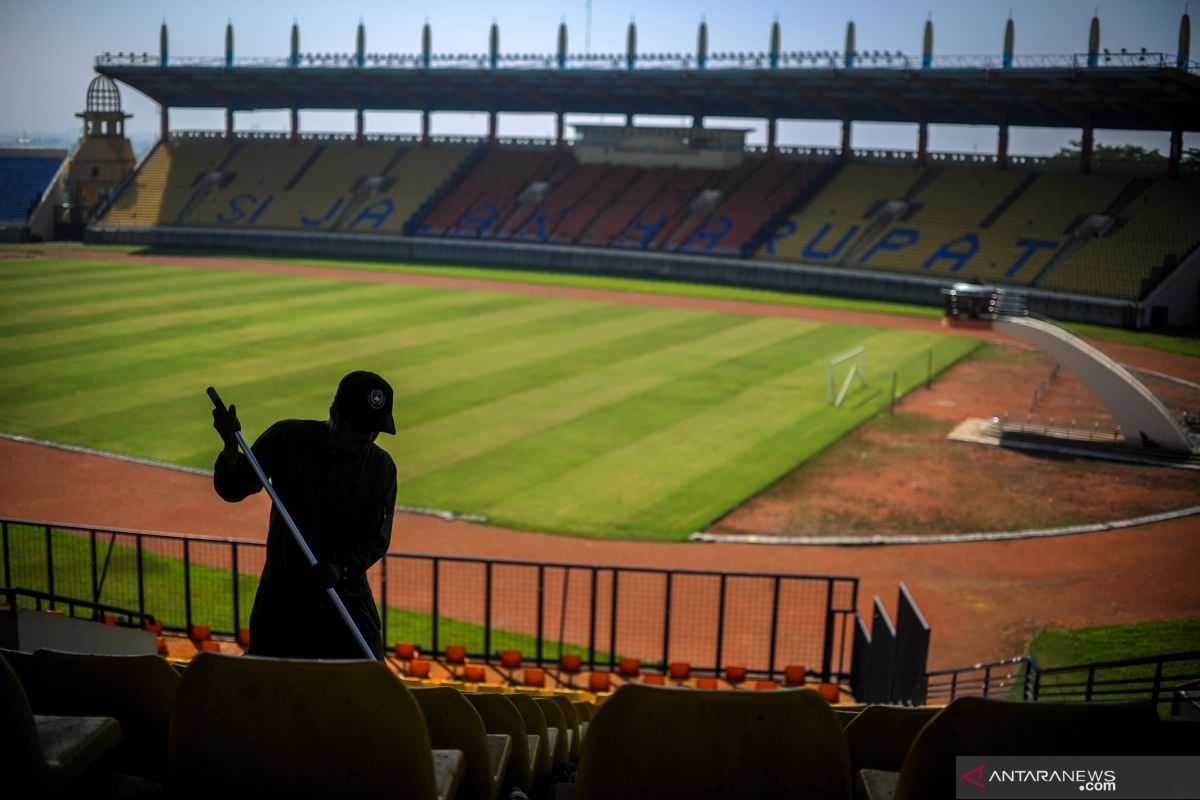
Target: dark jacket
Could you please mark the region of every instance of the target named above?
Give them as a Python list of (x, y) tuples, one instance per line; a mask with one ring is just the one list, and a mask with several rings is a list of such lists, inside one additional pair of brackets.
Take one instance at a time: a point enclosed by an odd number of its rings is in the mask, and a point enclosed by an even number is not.
[[(380, 658), (383, 652), (380, 622), (365, 572), (388, 551), (397, 486), (396, 469), (390, 455), (372, 443), (362, 455), (333, 450), (328, 443), (327, 422), (286, 420), (269, 427), (252, 446), (253, 453), (318, 561), (332, 562), (343, 568), (344, 576), (336, 590), (370, 648)], [(360, 658), (364, 657), (324, 589), (316, 588), (302, 576), (309, 566), (277, 508), (272, 506), (265, 563), (250, 620), (250, 655), (304, 658)], [(246, 456), (239, 453), (239, 460), (231, 466), (219, 455), (215, 464), (214, 486), (220, 497), (234, 503), (263, 489)]]

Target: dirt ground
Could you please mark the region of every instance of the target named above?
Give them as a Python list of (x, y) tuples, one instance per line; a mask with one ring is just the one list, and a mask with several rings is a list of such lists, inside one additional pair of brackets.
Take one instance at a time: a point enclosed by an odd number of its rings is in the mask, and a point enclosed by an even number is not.
[[(935, 669), (1024, 654), (1031, 636), (1043, 627), (1074, 627), (1200, 616), (1200, 516), (1100, 533), (1001, 542), (845, 547), (686, 543), (660, 544), (576, 539), (403, 514), (397, 516), (391, 546), (396, 551), (616, 565), (850, 575), (860, 576), (859, 607), (867, 616), (875, 593), (894, 611), (899, 581), (909, 587), (933, 629), (929, 666)], [(991, 346), (899, 404), (896, 416), (879, 418), (714, 525), (713, 530), (768, 532), (957, 532), (1055, 526), (1069, 522), (1112, 520), (1200, 504), (1198, 473), (1037, 455), (945, 440), (946, 432), (965, 417), (1027, 410), (1031, 393), (1049, 374), (1050, 362), (1037, 353)], [(205, 476), (9, 440), (0, 440), (0, 515), (10, 518), (237, 538), (262, 538), (269, 508), (263, 495), (232, 506), (217, 500)], [(217, 268), (319, 275), (353, 280), (403, 282), (507, 292), (525, 291), (609, 301), (706, 308), (748, 313), (938, 330), (935, 320), (767, 304), (353, 270), (294, 267), (278, 263), (153, 256), (147, 260)], [(1105, 351), (1124, 363), (1200, 383), (1200, 359), (1125, 346), (1102, 345)], [(1035, 413), (1091, 415), (1098, 412), (1067, 376), (1060, 376)], [(1175, 405), (1191, 403), (1191, 389), (1176, 387)]]

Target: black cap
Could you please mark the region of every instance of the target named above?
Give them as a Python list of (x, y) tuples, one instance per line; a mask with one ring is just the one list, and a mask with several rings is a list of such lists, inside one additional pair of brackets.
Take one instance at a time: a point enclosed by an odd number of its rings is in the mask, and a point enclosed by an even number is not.
[(392, 415), (393, 403), (393, 392), (391, 386), (381, 377), (373, 372), (363, 371), (355, 371), (346, 375), (339, 384), (333, 404), (355, 429), (365, 432), (384, 432), (395, 435), (395, 427)]

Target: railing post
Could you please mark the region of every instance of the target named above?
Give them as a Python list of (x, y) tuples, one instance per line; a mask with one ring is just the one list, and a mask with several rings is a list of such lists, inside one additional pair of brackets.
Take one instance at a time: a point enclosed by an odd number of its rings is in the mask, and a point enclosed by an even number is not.
[(619, 582), (619, 568), (612, 568), (612, 577), (610, 629), (609, 664), (610, 669), (615, 668), (617, 661), (617, 650), (616, 646), (617, 636), (617, 625)]
[(1156, 705), (1159, 701), (1159, 694), (1161, 687), (1164, 662), (1160, 659), (1156, 664), (1155, 674), (1153, 686), (1153, 701)]
[(545, 566), (539, 563), (538, 568), (537, 599), (538, 603), (537, 620), (537, 633), (536, 662), (540, 667), (543, 657), (544, 615), (544, 600)]
[(240, 596), (239, 573), (238, 549), (236, 541), (231, 541), (231, 569), (233, 626), (232, 630), (236, 641), (240, 630)]
[[(835, 625), (833, 607), (834, 580), (831, 578), (826, 580), (827, 586), (825, 620), (825, 630), (822, 657), (822, 680), (828, 683), (831, 679), (832, 655), (834, 629)], [(778, 598), (779, 578), (776, 577), (776, 596), (775, 603), (777, 616), (778, 610)], [(772, 637), (774, 641), (775, 620), (773, 623), (773, 630)], [(774, 643), (771, 650), (774, 651)]]
[(955, 700), (957, 685), (958, 671), (951, 672), (951, 678), (950, 685), (948, 702)]
[(432, 590), (433, 594), (431, 608), (432, 606), (432, 652), (436, 655), (439, 651), (438, 645), (439, 640), (439, 583), (440, 559), (434, 557), (432, 561), (433, 565), (432, 582)]
[(718, 607), (718, 620), (716, 650), (714, 668), (719, 676), (722, 665), (723, 655), (723, 640), (725, 619), (727, 578), (725, 574), (720, 575)]
[(669, 651), (671, 619), (671, 606), (672, 584), (673, 573), (667, 570), (666, 576), (664, 611), (664, 620), (663, 643), (662, 660), (664, 672), (669, 664)]
[(1094, 689), (1095, 671), (1095, 667), (1089, 667), (1088, 672), (1085, 691), (1085, 701), (1091, 701)]
[(139, 614), (144, 615), (145, 611), (144, 574), (143, 549), (143, 537), (138, 533), (135, 538), (136, 546), (137, 579), (138, 595), (138, 608)]
[(773, 603), (770, 635), (770, 639), (768, 665), (768, 679), (774, 679), (777, 640), (780, 585), (780, 577), (777, 575), (773, 577)]
[(190, 637), (193, 623), (192, 614), (191, 580), (190, 573), (190, 539), (185, 538), (183, 541), (184, 565), (185, 616), (185, 629)]
[(90, 536), (91, 572), (92, 584), (92, 599), (93, 603), (98, 603), (100, 592), (97, 569), (97, 563), (96, 540), (97, 533), (94, 528), (89, 530)]
[(596, 627), (596, 607), (598, 570), (593, 566), (591, 570), (590, 600), (589, 611), (589, 670), (595, 670), (595, 649)]
[(47, 556), (47, 585), (49, 596), (49, 608), (54, 611), (55, 607), (54, 594), (55, 594), (54, 581), (52, 533), (50, 526), (45, 526), (45, 536)]
[(491, 651), (492, 611), (493, 562), (490, 560), (485, 563), (485, 614), (484, 637), (484, 658), (490, 657)]
[[(10, 551), (9, 528), (8, 521), (2, 522), (3, 554), (3, 561), (5, 582), (4, 586), (12, 586), (14, 582), (11, 573), (11, 556)], [(15, 608), (15, 597), (12, 604)]]
[(983, 697), (988, 697), (990, 689), (991, 667), (989, 666), (985, 668), (983, 686)]

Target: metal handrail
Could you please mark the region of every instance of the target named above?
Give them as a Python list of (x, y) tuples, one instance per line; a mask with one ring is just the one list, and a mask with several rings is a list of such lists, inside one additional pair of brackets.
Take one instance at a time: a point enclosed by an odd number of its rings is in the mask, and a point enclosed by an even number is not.
[[(1145, 51), (1116, 53), (1014, 54), (1007, 65), (1001, 54), (965, 55), (932, 55), (927, 65), (923, 56), (897, 52), (863, 51), (851, 53), (852, 65), (847, 64), (847, 54), (835, 51), (787, 51), (774, 56), (766, 52), (711, 53), (704, 58), (704, 69), (747, 70), (777, 69), (854, 70), (981, 69), (985, 70), (1142, 68), (1149, 69), (1179, 68), (1178, 54)], [(430, 54), (427, 68), (425, 55), (417, 53), (364, 53), (362, 69), (491, 69), (492, 57), (486, 53), (452, 53)], [(693, 70), (701, 68), (699, 56), (689, 53), (634, 53), (634, 69), (662, 69)], [(628, 69), (628, 53), (571, 54), (562, 61), (562, 69)], [(495, 60), (495, 69), (559, 69), (557, 54), (532, 54), (499, 53)], [(298, 53), (295, 66), (306, 69), (359, 68), (359, 61), (356, 53)], [(123, 66), (160, 68), (161, 57), (150, 53), (105, 53), (94, 57), (97, 68)], [(227, 68), (226, 58), (219, 56), (171, 56), (167, 67)], [(294, 68), (291, 57), (238, 57), (233, 58), (233, 68)], [(1183, 69), (1190, 73), (1200, 72), (1200, 62), (1187, 60)]]
[[(646, 663), (660, 663), (664, 670), (673, 650), (669, 632), (678, 625), (691, 625), (695, 620), (679, 607), (698, 588), (676, 590), (690, 592), (672, 608), (672, 582), (677, 588), (687, 578), (704, 577), (720, 583), (722, 599), (727, 581), (749, 579), (772, 582), (776, 611), (761, 623), (760, 635), (773, 641), (790, 630), (798, 615), (804, 615), (805, 625), (824, 632), (824, 639), (805, 639), (798, 645), (821, 655), (810, 657), (809, 668), (829, 681), (843, 678), (847, 652), (845, 630), (857, 601), (858, 578), (843, 576), (731, 572), (449, 556), (389, 551), (370, 573), (382, 597), (381, 616), (384, 638), (388, 643), (388, 576), (421, 562), (421, 573), (431, 577), (431, 585), (404, 600), (401, 608), (419, 609), (429, 615), (425, 652), (440, 654), (447, 640), (438, 627), (457, 619), (441, 605), (443, 593), (485, 611), (481, 619), (469, 620), (480, 628), (484, 646), (471, 657), (490, 657), (493, 632), (505, 633), (490, 611), (494, 595), (489, 580), (482, 587), (471, 581), (456, 585), (451, 566), (468, 564), (487, 576), (503, 567), (520, 568), (525, 577), (508, 602), (526, 603), (537, 612), (537, 629), (514, 629), (536, 641), (536, 652), (526, 660), (541, 664), (555, 658), (544, 651), (562, 643), (542, 629), (543, 615), (549, 613), (543, 596), (549, 581), (561, 581), (565, 598), (570, 576), (585, 573), (592, 598), (572, 600), (572, 613), (584, 621), (574, 646), (585, 648), (588, 664), (614, 666), (623, 635), (636, 638)], [(169, 630), (188, 630), (195, 620), (193, 576), (200, 569), (217, 570), (229, 584), (231, 624), (212, 619), (214, 633), (236, 633), (245, 617), (244, 601), (239, 607), (239, 583), (254, 582), (254, 576), (239, 571), (249, 551), (254, 563), (260, 563), (266, 542), (207, 536), (189, 536), (0, 518), (0, 543), (4, 586), (18, 580), (11, 555), (14, 526), (33, 528), (28, 534), (44, 541), (44, 574), (36, 577), (55, 593), (54, 532), (73, 532), (92, 543), (91, 557), (81, 556), (74, 561), (77, 573), (90, 565), (93, 600), (99, 602), (105, 583), (100, 564), (110, 559), (97, 553), (98, 536), (110, 537), (107, 546), (110, 552), (117, 536), (131, 537), (133, 541), (122, 544), (130, 556), (122, 561), (129, 581), (135, 580), (139, 615), (154, 607), (159, 619), (172, 614), (186, 624), (167, 624)], [(740, 654), (722, 645), (725, 627), (736, 623), (736, 600), (727, 607), (723, 598), (716, 619), (705, 618), (700, 624), (712, 627), (712, 664), (692, 663), (696, 670), (719, 670), (731, 658), (742, 659), (750, 672), (773, 677), (782, 671), (774, 644), (765, 654)], [(156, 543), (171, 543), (170, 557), (182, 560), (183, 586), (147, 581), (142, 552), (161, 553), (165, 547)], [(640, 611), (639, 623), (617, 623), (617, 608), (640, 603), (634, 574), (662, 578), (653, 584), (666, 594)], [(822, 605), (779, 603), (798, 585), (810, 586), (825, 599)], [(640, 618), (657, 618), (661, 634), (646, 634)], [(197, 557), (202, 547), (220, 556), (220, 561)], [(738, 597), (759, 587), (741, 587)], [(653, 637), (661, 635), (661, 650)]]

